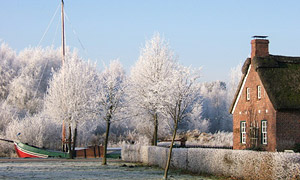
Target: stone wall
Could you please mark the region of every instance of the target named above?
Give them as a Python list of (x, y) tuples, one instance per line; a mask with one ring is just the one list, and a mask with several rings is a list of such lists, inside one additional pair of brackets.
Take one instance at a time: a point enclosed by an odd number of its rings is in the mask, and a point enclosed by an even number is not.
[[(300, 153), (283, 153), (261, 152), (242, 150), (209, 149), (195, 148), (174, 148), (171, 163), (171, 168), (181, 169), (195, 173), (205, 173), (215, 175), (219, 175), (238, 178), (251, 179), (275, 179), (300, 179)], [(124, 145), (122, 148), (122, 160), (132, 162), (141, 162), (147, 165), (154, 165), (163, 168), (165, 167), (168, 154), (168, 148), (148, 146), (128, 145)]]

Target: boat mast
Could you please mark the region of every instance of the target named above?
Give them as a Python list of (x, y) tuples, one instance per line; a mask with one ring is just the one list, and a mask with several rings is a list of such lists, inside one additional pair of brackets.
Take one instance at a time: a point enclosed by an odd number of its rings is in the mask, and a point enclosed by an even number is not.
[(61, 14), (62, 30), (62, 64), (64, 63), (65, 59), (65, 39), (64, 35), (65, 37), (64, 28), (64, 2), (65, 1), (61, 0)]
[[(64, 64), (65, 58), (65, 42), (64, 25), (64, 2), (65, 1), (61, 0), (61, 15), (62, 29), (61, 27), (62, 31), (62, 63), (61, 68)], [(65, 120), (63, 120), (62, 129), (62, 150), (64, 153), (66, 149), (65, 148), (65, 139), (66, 135), (65, 124)]]

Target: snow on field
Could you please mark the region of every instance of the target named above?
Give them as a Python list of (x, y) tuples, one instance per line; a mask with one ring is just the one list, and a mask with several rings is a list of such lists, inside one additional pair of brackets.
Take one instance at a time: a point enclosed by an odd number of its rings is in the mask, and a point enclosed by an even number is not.
[[(0, 159), (0, 179), (89, 179), (118, 180), (120, 179), (125, 180), (129, 180), (150, 179), (148, 180), (162, 179), (163, 175), (163, 169), (152, 167), (144, 166), (137, 164), (129, 163), (125, 163), (121, 161), (109, 161), (108, 166), (102, 166), (100, 160), (54, 160), (56, 159), (48, 160), (10, 160)], [(182, 173), (179, 171), (171, 171), (170, 175), (171, 179), (203, 179), (201, 180), (216, 179), (212, 178), (198, 176), (194, 176), (187, 174)]]

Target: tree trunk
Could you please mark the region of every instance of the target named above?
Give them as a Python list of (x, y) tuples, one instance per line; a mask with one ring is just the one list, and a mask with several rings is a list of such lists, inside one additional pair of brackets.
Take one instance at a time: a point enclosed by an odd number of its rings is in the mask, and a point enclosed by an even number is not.
[(154, 117), (154, 129), (153, 140), (152, 144), (153, 146), (157, 146), (158, 134), (158, 120), (157, 113), (155, 113), (153, 119)]
[(104, 146), (104, 151), (103, 156), (104, 154), (102, 161), (102, 165), (107, 165), (106, 159), (107, 149), (108, 140), (110, 127), (110, 121), (111, 117), (109, 116), (108, 116), (106, 121), (107, 125), (106, 128), (106, 132)]
[(74, 155), (75, 151), (77, 136), (77, 123), (74, 130), (73, 142), (72, 153), (72, 155)]
[(64, 119), (62, 126), (62, 151), (65, 152), (66, 152), (65, 145), (66, 145), (65, 142), (66, 139), (64, 138), (66, 137), (65, 130), (65, 121)]
[(176, 120), (176, 121), (173, 133), (172, 141), (169, 149), (169, 153), (167, 163), (165, 168), (164, 179), (167, 180), (168, 176), (168, 172), (171, 161), (172, 153), (173, 146), (177, 131), (178, 124), (178, 120)]
[(73, 159), (72, 149), (72, 145), (71, 147), (72, 143), (71, 140), (72, 140), (71, 125), (70, 123), (69, 125), (69, 132), (68, 143), (69, 157), (69, 158)]

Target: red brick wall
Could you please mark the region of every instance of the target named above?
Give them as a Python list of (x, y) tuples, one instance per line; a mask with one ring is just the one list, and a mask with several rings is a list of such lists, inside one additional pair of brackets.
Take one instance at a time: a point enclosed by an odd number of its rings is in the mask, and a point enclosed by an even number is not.
[(291, 149), (294, 147), (295, 143), (300, 143), (300, 112), (298, 111), (281, 111), (277, 112), (277, 148), (280, 152), (286, 149)]
[(252, 58), (256, 56), (260, 57), (264, 57), (269, 55), (269, 49), (268, 47), (269, 41), (265, 39), (253, 39), (251, 42), (251, 58)]
[[(259, 77), (257, 72), (256, 72), (254, 67), (251, 67), (240, 97), (237, 102), (233, 115), (233, 149), (243, 149), (250, 148), (250, 123), (257, 123), (259, 128), (259, 136), (258, 134), (259, 139), (257, 140), (258, 146), (265, 150), (272, 151), (276, 151), (276, 112), (272, 105), (268, 96)], [(261, 145), (261, 120), (267, 120), (267, 129), (268, 145)], [(246, 133), (247, 131), (246, 140), (246, 145), (241, 144), (240, 135), (240, 121), (246, 121)], [(261, 87), (261, 99), (258, 99), (257, 94), (257, 87), (259, 84)], [(250, 101), (247, 101), (246, 96), (246, 88), (250, 88)]]

